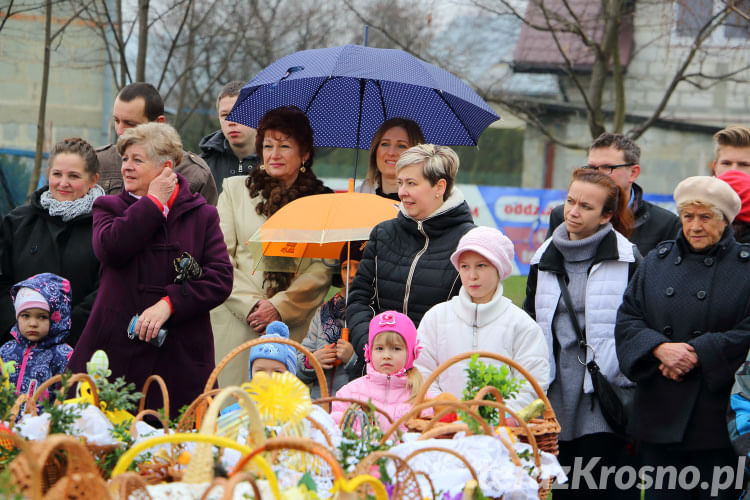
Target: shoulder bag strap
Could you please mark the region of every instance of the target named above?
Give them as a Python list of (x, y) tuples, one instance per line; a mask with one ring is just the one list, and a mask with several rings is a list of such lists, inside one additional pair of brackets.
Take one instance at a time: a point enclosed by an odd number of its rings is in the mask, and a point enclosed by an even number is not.
[(577, 319), (569, 293), (569, 291), (564, 276), (561, 274), (556, 274), (562, 297), (568, 311), (569, 316), (574, 329), (578, 337), (579, 346), (586, 352), (586, 340), (584, 331), (581, 327)]

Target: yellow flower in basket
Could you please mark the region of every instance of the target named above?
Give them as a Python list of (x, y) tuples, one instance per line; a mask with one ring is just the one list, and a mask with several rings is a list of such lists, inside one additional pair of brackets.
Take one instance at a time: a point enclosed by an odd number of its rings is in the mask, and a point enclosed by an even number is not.
[(299, 425), (312, 410), (312, 404), (308, 387), (293, 374), (288, 372), (280, 373), (274, 373), (270, 376), (264, 372), (254, 374), (251, 382), (242, 385), (255, 403), (265, 426), (283, 425), (287, 424), (293, 426)]

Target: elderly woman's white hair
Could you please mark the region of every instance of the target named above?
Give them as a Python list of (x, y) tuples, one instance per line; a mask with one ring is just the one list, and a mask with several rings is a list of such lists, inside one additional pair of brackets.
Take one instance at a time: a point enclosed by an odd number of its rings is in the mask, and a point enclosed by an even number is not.
[(445, 200), (450, 196), (455, 179), (459, 166), (459, 159), (456, 153), (450, 147), (431, 144), (422, 144), (412, 147), (402, 153), (396, 164), (396, 173), (405, 167), (415, 165), (422, 165), (422, 171), (423, 175), (430, 183), (433, 187), (440, 179), (445, 179), (446, 183), (446, 188), (442, 198)]
[(712, 176), (693, 176), (685, 179), (678, 184), (673, 194), (679, 214), (684, 208), (691, 205), (703, 206), (710, 209), (717, 215), (723, 217), (727, 223), (731, 223), (739, 212), (741, 207), (741, 200), (732, 187), (724, 181)]
[(180, 164), (182, 157), (182, 143), (179, 135), (173, 127), (165, 123), (155, 122), (148, 122), (135, 127), (126, 129), (117, 141), (117, 151), (122, 156), (127, 148), (132, 145), (140, 145), (144, 147), (148, 156), (156, 165), (160, 165), (167, 160), (171, 160), (173, 168)]

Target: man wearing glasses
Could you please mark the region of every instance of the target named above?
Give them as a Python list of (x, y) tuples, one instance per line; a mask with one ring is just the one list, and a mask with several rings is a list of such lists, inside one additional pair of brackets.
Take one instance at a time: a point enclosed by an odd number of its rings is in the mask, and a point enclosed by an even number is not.
[[(607, 174), (622, 188), (629, 200), (629, 207), (633, 212), (635, 223), (635, 229), (630, 239), (637, 247), (643, 257), (661, 241), (674, 239), (681, 228), (679, 218), (670, 211), (643, 200), (643, 190), (635, 181), (640, 173), (640, 149), (632, 140), (621, 134), (614, 134), (605, 132), (598, 137), (589, 148), (587, 164), (582, 167)], [(564, 221), (562, 204), (551, 210), (547, 238), (551, 237), (555, 228)]]

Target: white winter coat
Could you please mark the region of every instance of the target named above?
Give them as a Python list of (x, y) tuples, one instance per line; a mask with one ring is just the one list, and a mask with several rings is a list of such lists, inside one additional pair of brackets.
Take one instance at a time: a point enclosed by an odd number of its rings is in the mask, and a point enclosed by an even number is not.
[[(474, 304), (465, 289), (461, 288), (459, 294), (448, 301), (436, 305), (427, 311), (418, 328), (418, 339), (423, 349), (415, 364), (425, 378), (440, 364), (455, 355), (470, 351), (480, 350), (493, 352), (511, 358), (531, 373), (546, 392), (550, 372), (548, 350), (541, 329), (529, 315), (502, 295), (503, 288), (501, 283), (492, 298), (487, 304)], [(431, 388), (434, 393), (449, 392), (461, 399), (467, 378), (465, 371), (469, 363), (468, 359), (452, 366), (440, 375)], [(538, 398), (530, 383), (524, 383), (516, 399), (507, 402), (512, 410), (520, 409)], [(482, 359), (482, 361), (502, 365), (498, 360)], [(521, 380), (522, 376), (513, 369), (511, 375)]]

